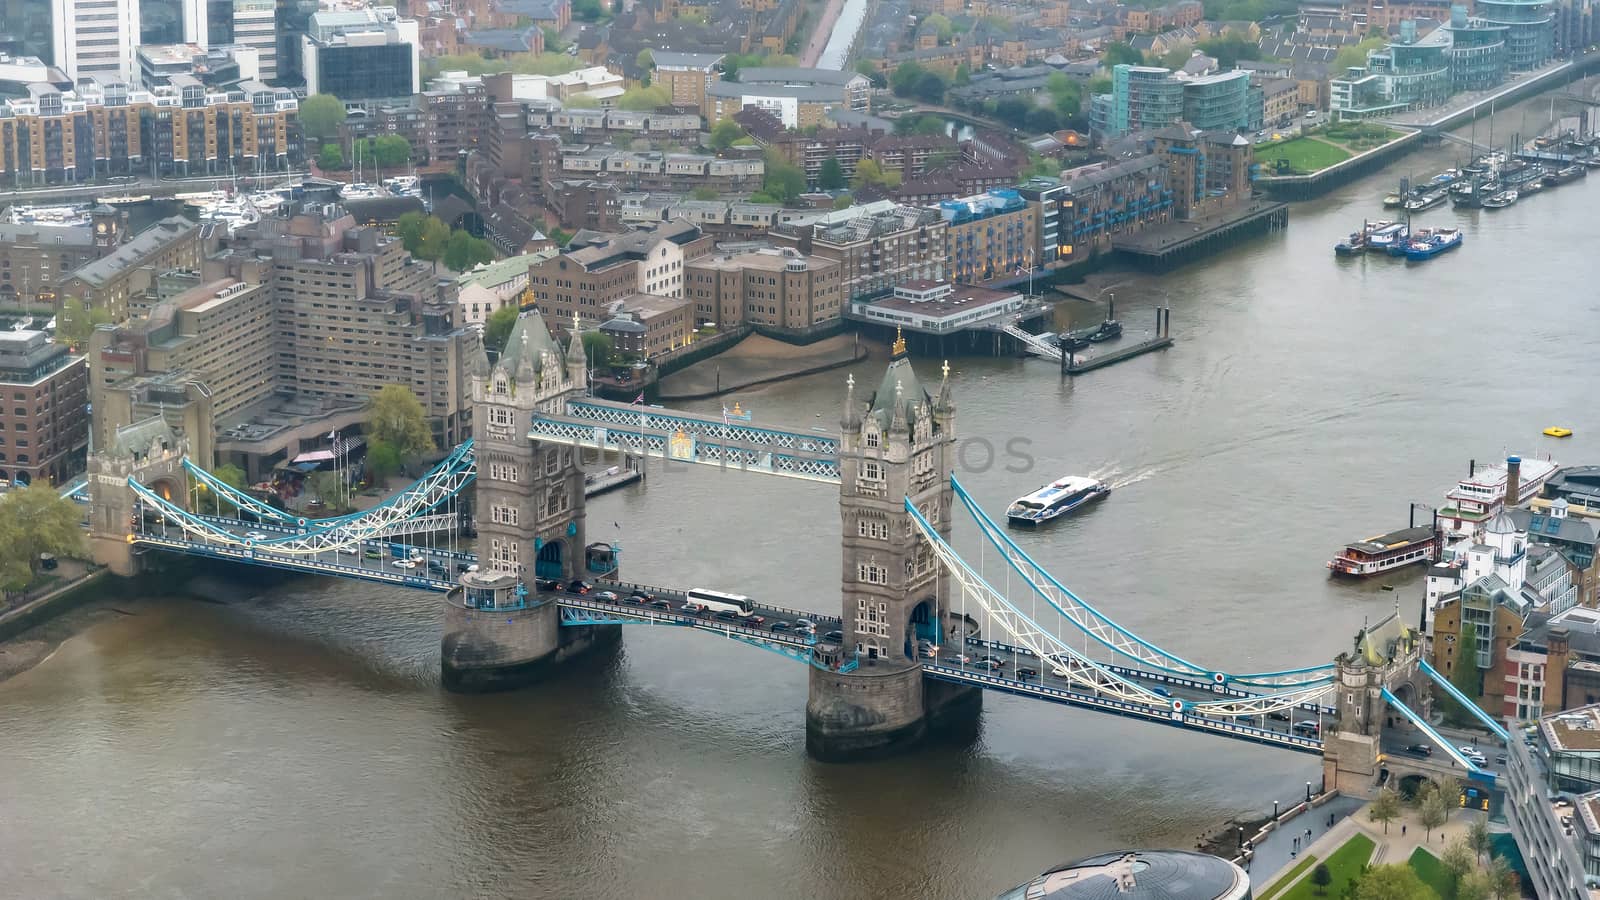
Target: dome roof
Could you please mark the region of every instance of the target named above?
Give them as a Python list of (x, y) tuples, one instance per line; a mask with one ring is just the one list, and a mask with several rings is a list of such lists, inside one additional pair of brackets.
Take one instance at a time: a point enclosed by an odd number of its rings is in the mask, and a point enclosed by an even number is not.
[(1002, 896), (1006, 898), (1026, 896), (1030, 900), (1241, 900), (1249, 894), (1249, 876), (1238, 866), (1214, 856), (1186, 851), (1154, 850), (1127, 850), (1101, 854), (1055, 866), (1029, 883)]
[(1512, 519), (1503, 508), (1486, 524), (1486, 534), (1514, 534), (1519, 531)]

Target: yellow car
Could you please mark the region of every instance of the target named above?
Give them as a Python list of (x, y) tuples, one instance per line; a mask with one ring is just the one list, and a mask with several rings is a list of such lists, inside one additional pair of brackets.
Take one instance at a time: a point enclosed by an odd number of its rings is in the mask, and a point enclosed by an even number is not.
[(1573, 435), (1573, 430), (1566, 428), (1553, 426), (1543, 430), (1543, 434), (1553, 437), (1564, 438)]

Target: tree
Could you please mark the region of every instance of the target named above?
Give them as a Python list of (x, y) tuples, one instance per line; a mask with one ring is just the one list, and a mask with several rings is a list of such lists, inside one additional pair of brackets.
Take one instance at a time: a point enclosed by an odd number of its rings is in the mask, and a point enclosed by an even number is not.
[(542, 54), (520, 53), (513, 55), (507, 59), (509, 70), (517, 74), (549, 76), (563, 74), (582, 67), (586, 64), (577, 57), (551, 51)]
[(745, 134), (737, 122), (731, 119), (722, 119), (711, 129), (711, 142), (713, 147), (720, 152), (725, 152), (738, 140)]
[(594, 94), (585, 92), (572, 95), (566, 98), (563, 102), (565, 107), (577, 109), (597, 109), (601, 107), (601, 99)]
[(344, 104), (331, 94), (314, 94), (299, 103), (297, 113), (302, 131), (305, 135), (324, 141), (337, 135), (339, 127), (347, 118)]
[(492, 246), (485, 240), (476, 237), (464, 229), (458, 229), (451, 233), (446, 245), (443, 258), (446, 266), (452, 270), (459, 272), (468, 270), (481, 263), (491, 262), (496, 258)]
[(315, 471), (307, 478), (308, 485), (317, 498), (329, 507), (333, 507), (340, 501), (342, 492), (338, 473), (331, 471)]
[[(74, 501), (62, 497), (59, 491), (43, 480), (22, 488), (14, 488), (0, 498), (0, 571), (7, 590), (20, 590), (37, 574), (41, 554), (82, 557), (86, 552), (86, 543), (80, 522), (84, 514)], [(17, 578), (25, 572), (27, 577), (17, 584)]]
[(1012, 128), (1022, 130), (1026, 128), (1028, 115), (1034, 107), (1027, 101), (1014, 97), (1007, 97), (997, 102), (995, 110), (995, 117)]
[(218, 480), (232, 488), (243, 491), (246, 487), (246, 474), (242, 468), (233, 464), (225, 464), (213, 470), (211, 474)]
[(396, 135), (384, 135), (375, 139), (373, 143), (373, 159), (379, 166), (392, 168), (402, 166), (410, 162), (413, 152), (410, 142), (402, 136)]
[(1462, 794), (1462, 785), (1458, 779), (1449, 775), (1436, 777), (1435, 782), (1446, 809), (1446, 819), (1448, 820), (1450, 812), (1460, 807)]
[(1098, 94), (1105, 94), (1111, 92), (1113, 86), (1111, 78), (1104, 76), (1099, 76), (1091, 79), (1088, 83), (1088, 93), (1092, 96)]
[(86, 346), (95, 327), (102, 324), (109, 324), (111, 319), (107, 311), (99, 307), (88, 307), (80, 298), (68, 297), (62, 304), (57, 316), (56, 335), (75, 352)]
[(366, 466), (369, 477), (372, 483), (381, 485), (388, 476), (400, 471), (403, 460), (398, 451), (390, 444), (380, 439), (375, 438), (369, 441), (366, 457)]
[(617, 101), (617, 107), (624, 110), (647, 111), (671, 105), (671, 96), (664, 84), (631, 89), (627, 90)]
[(1436, 786), (1430, 786), (1423, 795), (1419, 807), (1419, 821), (1426, 831), (1426, 836), (1431, 839), (1431, 829), (1442, 826), (1447, 821), (1450, 807), (1446, 803), (1445, 799)]
[(846, 193), (835, 197), (832, 206), (833, 210), (840, 210), (848, 208), (853, 205), (854, 199), (850, 194)]
[(1494, 890), (1494, 886), (1489, 875), (1480, 870), (1474, 869), (1467, 872), (1455, 882), (1453, 900), (1490, 900)]
[(552, 227), (548, 233), (547, 236), (554, 245), (559, 248), (564, 248), (571, 240), (573, 235), (558, 227)]
[(857, 62), (856, 71), (871, 80), (873, 87), (881, 89), (888, 86), (887, 80), (872, 60), (862, 59)]
[(368, 404), (367, 432), (373, 440), (382, 441), (392, 446), (402, 460), (434, 450), (433, 436), (420, 401), (411, 390), (401, 385), (392, 384), (385, 386), (375, 393)]
[(691, 193), (691, 199), (698, 201), (714, 201), (720, 197), (720, 193), (714, 188), (701, 186), (694, 189)]
[(917, 98), (931, 104), (939, 104), (943, 102), (946, 87), (946, 83), (943, 77), (937, 73), (929, 71), (922, 74), (918, 79), (915, 86), (915, 94)]
[(1347, 46), (1340, 50), (1336, 56), (1330, 71), (1337, 76), (1342, 76), (1349, 67), (1366, 67), (1368, 52), (1381, 49), (1385, 46), (1387, 39), (1382, 37), (1375, 37), (1364, 40), (1357, 44)]
[(1142, 65), (1144, 61), (1143, 56), (1138, 50), (1123, 42), (1112, 42), (1106, 46), (1102, 54), (1102, 64), (1108, 68), (1119, 64)]
[(777, 198), (786, 203), (793, 201), (806, 191), (806, 177), (801, 169), (778, 158), (768, 158), (762, 189), (768, 194)]
[(947, 16), (939, 13), (934, 13), (923, 19), (923, 24), (935, 30), (938, 43), (942, 45), (947, 44), (951, 41), (954, 33), (953, 24)]
[(317, 159), (317, 164), (321, 169), (328, 170), (344, 169), (347, 163), (342, 146), (336, 143), (324, 143), (318, 152)]
[(823, 190), (837, 190), (845, 187), (847, 183), (842, 167), (837, 158), (830, 156), (823, 161), (818, 174), (818, 186)]
[(1315, 893), (1320, 896), (1325, 894), (1327, 887), (1331, 884), (1332, 878), (1331, 874), (1325, 864), (1319, 862), (1313, 870), (1310, 877), (1312, 882), (1316, 887)]
[(913, 95), (921, 78), (927, 72), (922, 66), (912, 60), (900, 64), (895, 70), (889, 81), (896, 96), (907, 97)]
[(1369, 806), (1369, 817), (1371, 821), (1383, 823), (1384, 833), (1388, 833), (1389, 823), (1401, 815), (1401, 804), (1399, 795), (1393, 789), (1383, 788)]
[(1430, 887), (1424, 884), (1409, 865), (1402, 863), (1373, 866), (1356, 881), (1354, 888), (1354, 900), (1433, 900), (1436, 896)]
[(604, 13), (600, 0), (575, 0), (572, 4), (572, 17), (588, 22), (597, 22)]
[(647, 72), (654, 68), (653, 54), (650, 48), (644, 48), (639, 51), (635, 58), (636, 66), (640, 69)]
[(1496, 855), (1491, 861), (1488, 874), (1490, 880), (1491, 892), (1496, 900), (1516, 900), (1522, 896), (1522, 880), (1504, 856)]
[(497, 354), (503, 351), (512, 329), (520, 313), (519, 306), (512, 304), (495, 310), (486, 318), (482, 340), (486, 349)]
[(864, 157), (857, 162), (855, 173), (851, 183), (852, 187), (856, 189), (871, 185), (880, 185), (885, 183), (885, 177), (878, 162), (872, 158)]
[(1029, 131), (1041, 133), (1052, 133), (1059, 128), (1059, 119), (1054, 109), (1049, 107), (1035, 107), (1027, 113), (1025, 121)]
[(552, 26), (542, 26), (541, 30), (544, 37), (544, 51), (546, 55), (564, 55), (568, 44), (561, 39), (559, 30)]
[(614, 345), (612, 338), (607, 334), (597, 331), (582, 333), (581, 338), (585, 354), (593, 366), (598, 367), (608, 365), (610, 360)]
[(955, 75), (951, 76), (951, 83), (958, 87), (972, 83), (972, 67), (964, 63), (956, 63), (956, 70)]
[(1225, 70), (1234, 68), (1239, 60), (1255, 60), (1261, 57), (1260, 47), (1237, 34), (1230, 34), (1224, 37), (1201, 41), (1197, 46), (1202, 51), (1218, 60), (1219, 67)]
[(445, 254), (450, 236), (450, 229), (440, 220), (430, 215), (424, 224), (418, 243), (418, 249), (412, 254), (423, 261), (435, 262), (441, 259)]
[(1161, 55), (1156, 64), (1175, 70), (1181, 68), (1191, 59), (1194, 48), (1190, 42), (1181, 42)]
[(1469, 825), (1465, 838), (1467, 844), (1472, 850), (1477, 860), (1482, 861), (1487, 859), (1493, 848), (1491, 836), (1488, 825), (1487, 820), (1483, 818), (1474, 818)]
[(1441, 867), (1447, 875), (1454, 890), (1458, 889), (1463, 878), (1477, 868), (1477, 861), (1471, 846), (1464, 840), (1458, 840), (1445, 848), (1439, 859)]

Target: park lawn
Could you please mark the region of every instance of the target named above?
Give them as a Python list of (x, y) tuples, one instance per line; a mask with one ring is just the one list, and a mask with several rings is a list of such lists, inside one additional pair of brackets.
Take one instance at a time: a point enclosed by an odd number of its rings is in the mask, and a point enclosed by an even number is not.
[(1370, 860), (1375, 846), (1372, 839), (1363, 834), (1355, 834), (1325, 860), (1332, 880), (1325, 889), (1320, 889), (1312, 882), (1309, 874), (1280, 895), (1281, 900), (1320, 900), (1327, 897), (1337, 898), (1343, 896), (1347, 887), (1361, 875), (1364, 867)]
[(1318, 859), (1312, 854), (1305, 854), (1296, 865), (1292, 868), (1281, 878), (1263, 892), (1255, 895), (1255, 900), (1270, 900), (1299, 875), (1314, 864)]
[(1440, 898), (1450, 897), (1451, 893), (1451, 882), (1448, 874), (1442, 867), (1441, 861), (1425, 848), (1418, 847), (1409, 858), (1408, 864), (1423, 882), (1433, 889)]
[(1319, 139), (1302, 137), (1280, 142), (1257, 146), (1255, 153), (1256, 161), (1262, 164), (1263, 174), (1276, 174), (1276, 160), (1281, 159), (1286, 161), (1291, 171), (1296, 174), (1308, 174), (1329, 167), (1352, 157), (1351, 153), (1335, 145)]

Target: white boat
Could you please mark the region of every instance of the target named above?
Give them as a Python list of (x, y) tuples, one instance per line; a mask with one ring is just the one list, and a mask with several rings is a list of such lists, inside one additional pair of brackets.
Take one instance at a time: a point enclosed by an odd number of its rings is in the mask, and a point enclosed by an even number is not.
[(83, 206), (39, 206), (17, 205), (9, 207), (6, 211), (6, 221), (12, 224), (26, 224), (59, 227), (69, 227), (87, 225), (92, 221), (88, 208)]
[(1014, 501), (1007, 510), (1008, 521), (1012, 524), (1035, 525), (1052, 520), (1105, 497), (1110, 491), (1110, 487), (1099, 480), (1081, 476), (1066, 476)]
[(398, 176), (382, 180), (382, 187), (399, 196), (414, 196), (420, 194), (420, 177), (414, 176)]
[(1508, 457), (1505, 463), (1488, 466), (1471, 465), (1468, 476), (1447, 493), (1445, 505), (1438, 510), (1439, 522), (1445, 533), (1447, 542), (1453, 543), (1468, 537), (1507, 505), (1511, 468), (1516, 467), (1517, 477), (1514, 497), (1509, 498), (1513, 507), (1524, 505), (1540, 494), (1544, 485), (1559, 469), (1559, 464), (1549, 459), (1526, 458), (1513, 455)]
[(188, 206), (197, 207), (227, 199), (227, 193), (219, 190), (179, 193), (175, 194), (173, 198)]
[(261, 215), (247, 197), (238, 198), (227, 198), (201, 205), (196, 208), (198, 216), (203, 220), (217, 222), (228, 226), (231, 231), (259, 222)]
[(348, 200), (371, 199), (389, 196), (388, 192), (377, 186), (364, 183), (353, 183), (342, 188), (339, 193), (340, 198)]
[(124, 195), (119, 197), (102, 197), (97, 199), (97, 203), (115, 207), (122, 206), (129, 206), (138, 205), (151, 202), (153, 196), (149, 195)]

